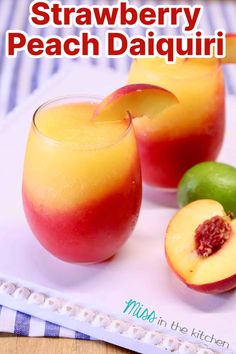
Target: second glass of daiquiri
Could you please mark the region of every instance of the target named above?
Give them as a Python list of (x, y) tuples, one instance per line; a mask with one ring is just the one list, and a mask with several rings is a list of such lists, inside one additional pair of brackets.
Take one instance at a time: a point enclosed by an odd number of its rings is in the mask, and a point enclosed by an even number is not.
[(176, 188), (183, 174), (194, 165), (201, 162), (216, 159), (223, 142), (225, 122), (225, 106), (224, 83), (222, 68), (219, 61), (215, 59), (177, 59), (176, 64), (167, 64), (163, 58), (141, 58), (133, 61), (129, 76), (129, 83), (146, 83), (158, 85), (172, 92), (179, 99), (179, 104), (168, 108), (159, 114), (158, 118), (151, 120), (145, 117), (134, 121), (135, 128), (140, 154), (143, 178), (146, 183), (161, 188)]

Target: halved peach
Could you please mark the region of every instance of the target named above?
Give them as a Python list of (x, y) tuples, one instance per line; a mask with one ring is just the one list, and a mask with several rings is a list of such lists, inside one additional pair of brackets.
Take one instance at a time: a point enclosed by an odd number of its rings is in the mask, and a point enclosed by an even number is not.
[(227, 34), (226, 35), (226, 57), (222, 59), (222, 64), (228, 64), (232, 63), (236, 64), (236, 33), (229, 33)]
[(156, 85), (144, 84), (135, 84), (127, 85), (118, 89), (105, 98), (97, 107), (94, 113), (94, 118), (96, 121), (115, 120), (119, 120), (124, 119), (128, 111), (132, 118), (144, 116), (151, 118), (157, 117), (159, 113), (168, 107), (177, 103), (178, 103), (176, 96), (169, 91)]
[(236, 219), (232, 220), (231, 216), (226, 214), (221, 204), (212, 200), (199, 200), (189, 204), (179, 211), (177, 213), (170, 222), (166, 232), (165, 243), (165, 250), (167, 259), (170, 266), (182, 281), (189, 287), (198, 291), (209, 293), (220, 293), (231, 290), (236, 287), (236, 264), (235, 260), (236, 254)]

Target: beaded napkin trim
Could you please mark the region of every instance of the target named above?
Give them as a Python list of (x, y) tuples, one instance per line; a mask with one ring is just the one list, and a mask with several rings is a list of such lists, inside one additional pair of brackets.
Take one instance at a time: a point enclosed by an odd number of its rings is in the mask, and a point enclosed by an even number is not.
[(11, 296), (19, 301), (26, 300), (30, 304), (39, 306), (50, 311), (58, 312), (58, 314), (70, 316), (74, 319), (89, 324), (95, 328), (102, 328), (108, 331), (122, 335), (147, 344), (152, 345), (158, 348), (166, 350), (172, 353), (185, 354), (219, 354), (219, 353), (210, 349), (187, 341), (183, 341), (172, 336), (161, 333), (157, 331), (147, 330), (140, 326), (134, 325), (125, 321), (114, 318), (108, 315), (96, 312), (90, 309), (66, 302), (61, 299), (54, 297), (50, 297), (44, 294), (37, 292), (35, 292), (31, 289), (19, 286), (11, 282), (0, 280), (0, 293)]

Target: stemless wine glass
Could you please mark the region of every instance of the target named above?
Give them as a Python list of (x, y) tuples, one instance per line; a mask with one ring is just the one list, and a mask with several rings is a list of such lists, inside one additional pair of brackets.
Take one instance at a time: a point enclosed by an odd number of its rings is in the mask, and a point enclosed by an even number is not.
[(102, 261), (114, 255), (126, 241), (134, 228), (139, 214), (141, 199), (141, 176), (135, 136), (132, 123), (128, 118), (121, 121), (109, 121), (97, 123), (92, 118), (94, 110), (99, 100), (92, 97), (63, 97), (45, 103), (35, 112), (28, 141), (25, 159), (23, 181), (23, 205), (28, 222), (34, 234), (42, 245), (55, 256), (65, 261), (90, 263)]
[(143, 82), (158, 85), (174, 93), (178, 99), (179, 103), (165, 110), (155, 119), (151, 120), (145, 117), (134, 121), (135, 129), (139, 148), (143, 179), (149, 184), (164, 189), (175, 189), (183, 174), (192, 166), (203, 161), (216, 159), (223, 142), (225, 121), (225, 106), (224, 83), (222, 69), (219, 61), (213, 58), (209, 59), (178, 59), (175, 64), (166, 64), (163, 58), (141, 58), (133, 61), (129, 75), (129, 83)]

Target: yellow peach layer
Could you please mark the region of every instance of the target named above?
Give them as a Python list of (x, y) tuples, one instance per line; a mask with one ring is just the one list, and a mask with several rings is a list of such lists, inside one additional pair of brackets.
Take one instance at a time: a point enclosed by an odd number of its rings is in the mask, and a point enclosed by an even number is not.
[(52, 211), (71, 210), (76, 206), (89, 203), (107, 195), (123, 183), (136, 162), (137, 156), (137, 147), (132, 127), (127, 129), (127, 122), (113, 122), (95, 123), (90, 119), (95, 106), (91, 104), (74, 104), (55, 107), (39, 112), (36, 121), (38, 129), (32, 128), (30, 133), (25, 161), (24, 180), (24, 189), (33, 204), (45, 206)]

